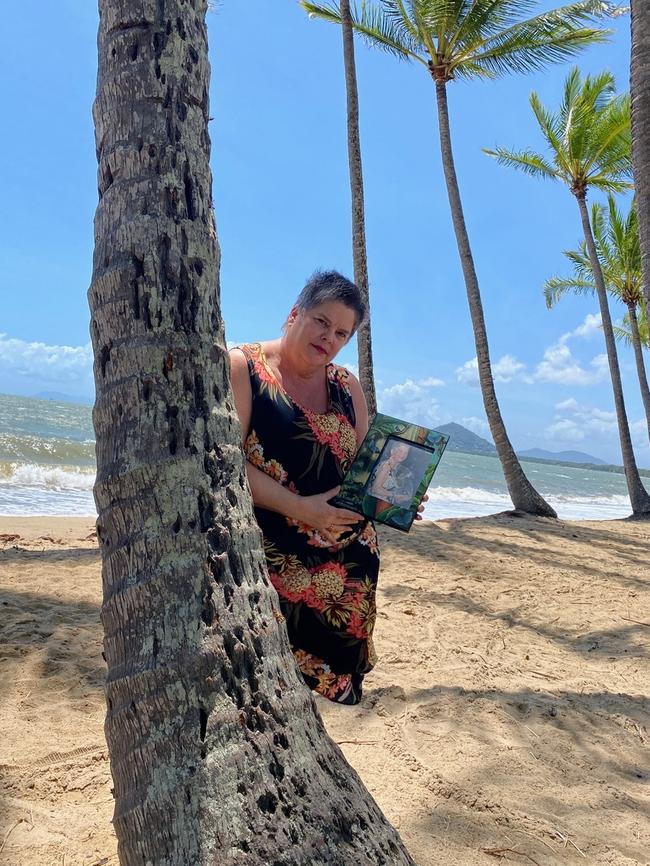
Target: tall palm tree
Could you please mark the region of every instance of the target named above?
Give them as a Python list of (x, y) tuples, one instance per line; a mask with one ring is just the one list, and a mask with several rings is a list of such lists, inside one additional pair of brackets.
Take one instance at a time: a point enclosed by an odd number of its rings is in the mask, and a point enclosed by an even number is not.
[(565, 83), (563, 100), (558, 112), (553, 114), (543, 106), (536, 93), (531, 94), (530, 103), (550, 153), (550, 159), (531, 150), (513, 152), (500, 148), (485, 151), (503, 164), (519, 169), (535, 177), (562, 181), (567, 185), (578, 205), (585, 241), (598, 298), (614, 396), (625, 474), (634, 517), (650, 517), (650, 497), (642, 485), (634, 455), (625, 406), (616, 346), (607, 297), (605, 280), (593, 234), (586, 201), (588, 190), (592, 187), (612, 194), (631, 188), (630, 123), (630, 104), (628, 96), (616, 96), (613, 76), (607, 72), (583, 80), (577, 67), (568, 76)]
[[(650, 439), (650, 392), (643, 354), (643, 346), (637, 313), (643, 305), (642, 276), (637, 211), (634, 201), (626, 218), (619, 210), (612, 194), (608, 198), (607, 216), (603, 205), (594, 202), (591, 209), (591, 222), (594, 239), (606, 286), (609, 293), (627, 306), (626, 323), (630, 330), (630, 341), (634, 351), (638, 377)], [(578, 250), (565, 251), (564, 255), (571, 261), (574, 267), (573, 277), (552, 277), (545, 283), (544, 294), (549, 310), (565, 293), (594, 294), (596, 289), (591, 263), (586, 245), (583, 240)]]
[(208, 98), (209, 86), (205, 0), (100, 1), (98, 90), (94, 108), (100, 198), (95, 218), (95, 252), (89, 297), (97, 397), (93, 415), (97, 442), (96, 498), (104, 591), (102, 614), (108, 670), (106, 733), (114, 782), (115, 824), (121, 866), (167, 863), (187, 866), (285, 863), (347, 866), (352, 863), (415, 865), (396, 834), (324, 730), (308, 689), (299, 680), (275, 594), (266, 573), (259, 531), (253, 516), (232, 393), (218, 291), (218, 251), (212, 211)]
[(361, 149), (360, 144), (358, 90), (357, 85), (353, 27), (349, 0), (341, 0), (341, 13), (346, 91), (349, 171), (352, 205), (352, 238), (354, 273), (354, 281), (361, 291), (368, 308), (368, 316), (357, 332), (359, 376), (371, 417), (377, 412), (377, 403), (374, 376), (369, 295), (369, 283), (365, 227), (365, 209)]
[[(556, 516), (555, 512), (533, 487), (525, 475), (508, 437), (497, 399), (491, 367), (486, 327), (480, 291), (464, 217), (453, 154), (447, 100), (447, 84), (455, 79), (492, 78), (511, 72), (528, 72), (573, 56), (584, 47), (605, 38), (605, 32), (587, 25), (592, 15), (600, 10), (600, 4), (591, 0), (569, 4), (561, 9), (543, 13), (529, 19), (523, 17), (537, 5), (532, 0), (409, 0), (381, 0), (377, 3), (363, 2), (359, 12), (353, 12), (353, 27), (371, 43), (402, 59), (420, 64), (435, 83), (438, 112), (440, 143), (447, 190), (468, 299), (475, 340), (480, 384), (487, 418), (502, 466), (509, 492), (516, 509), (535, 514)], [(341, 10), (336, 2), (322, 4), (301, 0), (301, 4), (309, 14), (341, 24)]]
[(631, 57), (631, 76), (630, 80), (632, 111), (632, 151), (637, 202), (639, 217), (640, 238), (646, 303), (646, 309), (650, 310), (650, 136), (647, 132), (650, 128), (650, 90), (648, 83), (650, 72), (650, 4), (645, 0), (631, 0), (631, 26), (632, 34)]

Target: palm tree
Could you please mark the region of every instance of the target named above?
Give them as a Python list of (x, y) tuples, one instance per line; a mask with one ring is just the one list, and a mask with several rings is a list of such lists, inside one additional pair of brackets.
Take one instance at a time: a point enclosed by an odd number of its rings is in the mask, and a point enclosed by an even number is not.
[[(637, 312), (643, 303), (642, 278), (637, 211), (634, 201), (626, 219), (618, 209), (614, 198), (611, 194), (608, 198), (608, 216), (601, 204), (593, 203), (591, 211), (591, 222), (595, 243), (607, 291), (627, 306), (626, 322), (630, 330), (630, 341), (634, 351), (639, 382), (650, 438), (650, 393), (643, 355), (643, 347)], [(592, 268), (586, 244), (583, 240), (578, 250), (565, 251), (564, 255), (571, 261), (574, 267), (574, 275), (568, 278), (552, 277), (546, 282), (544, 292), (547, 305), (549, 309), (566, 293), (591, 294), (596, 291)]]
[(369, 294), (369, 283), (365, 228), (365, 213), (362, 162), (360, 143), (358, 94), (352, 21), (349, 0), (341, 0), (341, 12), (347, 107), (347, 120), (349, 167), (352, 205), (352, 238), (354, 273), (354, 281), (360, 289), (368, 307), (368, 316), (357, 332), (359, 377), (368, 405), (370, 417), (376, 415), (377, 407), (373, 362)]
[[(600, 4), (591, 0), (571, 4), (526, 20), (523, 16), (536, 5), (530, 0), (475, 0), (471, 3), (460, 0), (380, 0), (379, 5), (364, 1), (359, 12), (353, 12), (353, 27), (371, 43), (402, 59), (419, 63), (432, 78), (436, 90), (441, 151), (447, 190), (468, 299), (475, 340), (480, 384), (487, 418), (502, 466), (509, 492), (516, 510), (547, 516), (556, 516), (555, 512), (533, 487), (525, 475), (508, 437), (498, 404), (491, 367), (487, 335), (481, 296), (465, 222), (453, 156), (447, 101), (447, 84), (455, 79), (492, 78), (511, 72), (528, 72), (571, 57), (587, 45), (604, 40), (605, 32), (585, 25), (592, 15), (600, 10)], [(322, 4), (301, 0), (301, 4), (309, 14), (341, 24), (341, 12), (337, 2)]]
[(631, 0), (631, 23), (632, 35), (631, 58), (631, 77), (630, 81), (632, 108), (632, 151), (637, 202), (639, 217), (640, 238), (645, 291), (646, 309), (650, 310), (650, 138), (648, 134), (650, 127), (650, 90), (648, 86), (648, 70), (650, 66), (650, 6), (646, 0)]
[[(648, 327), (648, 321), (646, 309), (645, 298), (642, 298), (640, 302), (637, 317), (638, 330), (642, 348), (647, 350), (650, 349), (650, 333)], [(623, 342), (629, 346), (633, 346), (633, 339), (630, 320), (626, 313), (620, 326), (614, 326), (614, 331), (616, 339)]]
[(275, 594), (266, 573), (260, 535), (253, 516), (232, 393), (218, 290), (218, 250), (212, 210), (208, 98), (209, 86), (205, 0), (100, 1), (98, 90), (94, 108), (100, 198), (95, 218), (95, 252), (89, 297), (97, 398), (93, 413), (97, 444), (96, 498), (104, 591), (102, 614), (108, 670), (106, 732), (115, 790), (115, 824), (121, 864), (268, 864), (274, 862), (348, 865), (354, 863), (415, 865), (398, 838), (324, 729), (309, 691), (299, 680)]
[(634, 455), (626, 412), (614, 334), (608, 304), (605, 279), (592, 231), (586, 200), (589, 187), (612, 193), (620, 192), (631, 187), (630, 126), (630, 102), (627, 96), (616, 96), (613, 76), (607, 72), (583, 80), (577, 67), (571, 71), (565, 82), (563, 102), (558, 112), (553, 114), (543, 106), (536, 93), (531, 94), (530, 103), (550, 152), (550, 159), (531, 150), (513, 152), (500, 148), (485, 151), (503, 164), (522, 170), (535, 177), (558, 180), (566, 184), (577, 201), (587, 250), (599, 303), (614, 396), (625, 474), (634, 517), (650, 517), (650, 497), (642, 485)]

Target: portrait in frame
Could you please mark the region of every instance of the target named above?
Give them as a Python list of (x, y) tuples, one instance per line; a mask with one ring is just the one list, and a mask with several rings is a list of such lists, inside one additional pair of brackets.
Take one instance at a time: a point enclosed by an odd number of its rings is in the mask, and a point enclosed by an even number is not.
[(332, 505), (348, 509), (379, 522), (405, 532), (409, 531), (449, 439), (448, 435), (386, 415), (378, 413), (373, 420), (352, 464), (343, 479), (339, 493), (330, 501)]

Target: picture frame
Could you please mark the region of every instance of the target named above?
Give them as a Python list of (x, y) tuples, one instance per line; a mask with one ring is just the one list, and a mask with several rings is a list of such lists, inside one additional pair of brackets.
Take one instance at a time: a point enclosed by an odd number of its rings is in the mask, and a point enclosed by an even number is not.
[(374, 418), (353, 462), (342, 481), (340, 491), (329, 503), (335, 506), (348, 509), (380, 523), (405, 532), (409, 531), (447, 444), (449, 435), (379, 413)]

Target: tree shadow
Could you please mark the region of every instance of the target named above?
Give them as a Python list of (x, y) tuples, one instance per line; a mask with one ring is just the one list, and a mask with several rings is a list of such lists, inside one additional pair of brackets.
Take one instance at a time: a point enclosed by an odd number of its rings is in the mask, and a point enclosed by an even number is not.
[[(496, 611), (458, 591), (447, 593), (430, 590), (423, 590), (418, 593), (419, 602), (425, 602), (441, 607), (451, 608), (487, 620), (501, 622), (510, 628), (518, 627), (547, 638), (567, 650), (594, 658), (620, 656), (624, 655), (629, 658), (648, 658), (650, 654), (642, 639), (648, 632), (648, 628), (642, 624), (631, 623), (621, 628), (595, 630), (582, 634), (578, 637), (570, 637), (560, 630), (538, 623), (531, 623), (513, 610)], [(390, 590), (383, 590), (387, 596), (400, 595)], [(633, 638), (640, 638), (638, 643)]]
[[(419, 559), (425, 568), (443, 568), (446, 558), (454, 562), (454, 578), (459, 577), (458, 563), (467, 568), (468, 577), (477, 582), (498, 581), (499, 577), (483, 577), (480, 566), (483, 555), (508, 562), (503, 570), (510, 582), (521, 560), (522, 575), (532, 564), (571, 574), (595, 593), (600, 586), (622, 585), (635, 591), (650, 589), (650, 578), (638, 577), (595, 564), (600, 546), (616, 556), (626, 558), (637, 573), (642, 573), (641, 563), (650, 561), (650, 541), (623, 538), (615, 532), (578, 525), (567, 539), (567, 525), (541, 518), (523, 520), (498, 516), (493, 518), (477, 518), (474, 522), (497, 524), (501, 531), (498, 538), (487, 538), (471, 528), (472, 520), (450, 521), (449, 529), (430, 523), (418, 529), (418, 533), (426, 533), (430, 542), (425, 551), (409, 537), (394, 533), (383, 537), (383, 543), (399, 554), (407, 554), (410, 560)], [(473, 597), (465, 588), (456, 583), (448, 592), (417, 588), (418, 602), (456, 610), (478, 618), (501, 622), (509, 627), (519, 627), (549, 639), (566, 649), (592, 658), (617, 656), (647, 658), (649, 654), (646, 643), (648, 624), (640, 621), (605, 629), (597, 629), (575, 636), (567, 635), (563, 629), (550, 623), (531, 622), (521, 615), (518, 608), (495, 609)], [(391, 600), (412, 598), (414, 586), (403, 583), (382, 587), (382, 593)], [(584, 557), (585, 544), (597, 552), (589, 562)], [(531, 533), (541, 541), (538, 545), (530, 545)], [(560, 550), (556, 547), (559, 536), (564, 547)], [(555, 545), (545, 543), (554, 538)], [(572, 550), (571, 543), (581, 546)]]
[[(465, 557), (479, 549), (494, 555), (500, 554), (520, 557), (524, 561), (558, 568), (575, 569), (575, 562), (571, 545), (586, 545), (595, 551), (601, 549), (637, 569), (644, 558), (650, 558), (650, 525), (648, 525), (648, 541), (642, 541), (607, 529), (608, 520), (602, 528), (547, 519), (530, 517), (522, 518), (500, 514), (488, 517), (447, 520), (448, 529), (428, 523), (415, 531), (430, 533), (437, 546), (452, 551), (465, 550)], [(609, 571), (583, 560), (579, 570), (587, 575), (615, 580), (625, 586), (646, 589), (650, 586), (650, 581)], [(387, 536), (382, 533), (384, 542), (397, 549), (418, 556), (408, 535), (396, 537), (397, 532)], [(497, 526), (501, 531), (498, 539), (487, 538), (476, 531), (476, 526)], [(561, 540), (566, 550), (548, 549), (548, 539)], [(539, 545), (529, 545), (531, 537), (537, 541)]]
[[(416, 772), (414, 786), (425, 792), (417, 828), (437, 840), (452, 835), (449, 845), (459, 849), (453, 862), (483, 862), (479, 852), (484, 848), (504, 846), (526, 852), (541, 864), (559, 863), (574, 862), (614, 862), (605, 856), (611, 849), (631, 859), (624, 862), (644, 863), (650, 836), (650, 815), (648, 755), (650, 698), (638, 695), (564, 690), (552, 694), (528, 689), (466, 689), (444, 686), (407, 690), (393, 707), (394, 735), (401, 745), (395, 752), (407, 768)], [(447, 762), (438, 742), (447, 735), (456, 741), (452, 760)], [(577, 846), (587, 849), (586, 861), (575, 849), (563, 847), (575, 828)], [(636, 824), (642, 828), (637, 838), (627, 831)], [(369, 709), (375, 704), (371, 690), (366, 697)], [(548, 858), (555, 846), (558, 859)]]

